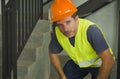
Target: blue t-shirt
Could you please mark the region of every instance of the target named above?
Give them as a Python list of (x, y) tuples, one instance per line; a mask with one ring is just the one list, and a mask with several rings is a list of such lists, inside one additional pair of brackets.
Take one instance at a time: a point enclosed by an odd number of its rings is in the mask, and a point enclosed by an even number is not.
[[(102, 35), (101, 31), (94, 25), (92, 25), (88, 28), (87, 33), (87, 38), (89, 42), (93, 48), (96, 52), (98, 54), (102, 52), (107, 49), (108, 49), (108, 46), (103, 36)], [(61, 52), (63, 49), (59, 43), (56, 37), (55, 32), (54, 30), (51, 34), (51, 41), (49, 45), (49, 51), (53, 53), (57, 53), (56, 54)], [(74, 46), (74, 41), (75, 37), (71, 37), (73, 38), (69, 38), (70, 43)]]

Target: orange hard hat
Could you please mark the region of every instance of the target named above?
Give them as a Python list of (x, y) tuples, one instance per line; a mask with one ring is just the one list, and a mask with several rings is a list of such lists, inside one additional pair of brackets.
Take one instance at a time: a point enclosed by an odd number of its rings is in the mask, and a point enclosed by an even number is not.
[(51, 21), (54, 22), (60, 20), (61, 20), (70, 16), (74, 14), (77, 10), (77, 9), (73, 3), (72, 4), (71, 0), (54, 0), (52, 4), (51, 3), (50, 11)]

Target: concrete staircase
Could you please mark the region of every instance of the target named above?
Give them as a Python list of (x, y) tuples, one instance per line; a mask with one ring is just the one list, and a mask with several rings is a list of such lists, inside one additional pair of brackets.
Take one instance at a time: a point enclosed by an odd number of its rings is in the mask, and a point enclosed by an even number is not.
[(50, 66), (49, 63), (48, 50), (47, 52), (48, 48), (49, 47), (47, 47), (49, 43), (50, 33), (49, 34), (50, 28), (50, 26), (49, 21), (45, 20), (39, 20), (29, 39), (26, 45), (19, 58), (18, 63), (18, 79), (48, 79), (49, 75), (49, 69), (50, 71), (49, 66)]

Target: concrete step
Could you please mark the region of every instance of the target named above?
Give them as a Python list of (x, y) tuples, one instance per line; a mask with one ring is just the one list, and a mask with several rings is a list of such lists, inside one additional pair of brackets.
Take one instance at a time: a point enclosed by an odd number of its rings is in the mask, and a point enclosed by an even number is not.
[[(23, 67), (22, 69), (24, 70), (18, 72), (21, 73), (21, 74), (27, 78), (25, 79), (37, 79), (41, 77), (42, 79), (46, 79), (46, 76), (47, 78), (49, 74), (45, 73), (46, 72), (48, 71), (45, 71), (47, 67), (45, 66), (49, 66), (47, 61), (49, 60), (44, 60), (44, 63), (43, 60), (44, 59), (46, 55), (44, 51), (44, 50), (48, 50), (46, 49), (44, 49), (42, 45), (44, 45), (43, 42), (44, 42), (44, 38), (43, 36), (45, 35), (43, 35), (47, 30), (48, 32), (50, 27), (47, 27), (49, 23), (47, 22), (49, 21), (44, 20), (40, 21), (42, 20), (38, 21), (38, 22), (31, 35), (22, 53), (20, 59), (19, 57), (18, 65), (19, 67)], [(22, 73), (22, 72), (26, 73), (26, 75), (24, 75)], [(36, 48), (38, 52), (36, 54)], [(27, 63), (25, 62), (23, 61), (27, 61)], [(27, 70), (27, 73), (26, 72)]]
[(48, 44), (49, 40), (48, 37), (49, 39), (49, 33), (44, 33), (43, 36), (43, 45), (40, 47), (36, 48), (36, 62), (35, 62), (29, 67), (28, 78), (29, 79), (48, 79), (50, 74), (50, 63), (48, 53), (48, 46), (49, 42)]
[[(36, 48), (41, 46), (43, 42), (43, 33), (39, 32), (44, 28), (45, 30), (43, 31), (44, 33), (46, 29), (47, 32), (48, 30), (47, 29), (49, 28), (47, 28), (45, 29), (46, 26), (45, 24), (48, 24), (48, 21), (44, 20), (40, 20), (40, 21), (39, 20), (34, 30), (33, 31), (33, 32), (30, 37), (24, 49), (23, 50), (22, 54), (23, 52), (23, 54), (20, 59), (31, 58), (29, 59), (35, 58), (35, 52)], [(43, 27), (40, 27), (40, 22), (41, 24), (41, 25), (45, 26), (45, 27), (41, 28)], [(32, 58), (30, 57), (33, 56)], [(44, 23), (44, 22), (45, 22), (46, 23)], [(38, 27), (38, 25), (39, 25), (39, 26)], [(47, 25), (47, 26), (48, 26), (49, 25)], [(27, 54), (28, 53), (30, 54)], [(27, 55), (27, 56), (26, 57), (26, 55)]]
[(34, 29), (33, 33), (39, 33), (37, 34), (48, 32), (50, 31), (50, 22), (47, 20), (38, 20), (38, 21), (35, 28)]
[(23, 60), (27, 61), (31, 61), (34, 62), (36, 57), (36, 55), (35, 48), (30, 48), (32, 49), (28, 48), (25, 48), (21, 54), (19, 58), (20, 61), (25, 61)]
[(25, 49), (21, 54), (17, 62), (18, 72), (18, 77), (22, 77), (26, 76), (28, 71), (28, 67), (33, 64), (34, 61), (35, 63), (36, 57), (36, 53), (35, 49)]
[(28, 67), (26, 66), (27, 67), (23, 66), (18, 66), (17, 71), (17, 78), (20, 79), (25, 79), (25, 75), (26, 76), (28, 71)]
[(25, 79), (25, 77), (28, 73), (28, 69), (30, 65), (31, 65), (35, 62), (36, 58), (36, 51), (34, 47), (34, 49), (30, 48), (32, 49), (28, 48), (26, 48), (21, 54), (19, 58), (17, 63), (18, 73), (18, 79)]
[(27, 44), (26, 45), (27, 48), (35, 48), (40, 46), (41, 44), (42, 46), (43, 40), (43, 33), (37, 34), (39, 33), (32, 33), (28, 40)]
[(43, 36), (44, 33), (49, 32), (50, 28), (49, 23), (49, 21), (45, 20), (39, 20), (36, 25), (36, 26), (33, 31), (26, 45), (27, 48), (35, 48), (40, 47), (43, 43), (44, 40), (42, 39), (44, 39)]

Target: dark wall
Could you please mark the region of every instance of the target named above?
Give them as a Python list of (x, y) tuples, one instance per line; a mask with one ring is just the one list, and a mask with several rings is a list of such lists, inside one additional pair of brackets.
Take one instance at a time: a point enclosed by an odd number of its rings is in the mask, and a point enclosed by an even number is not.
[(83, 4), (79, 6), (78, 7), (78, 13), (80, 16), (81, 17), (85, 17), (91, 14), (97, 10), (103, 7), (107, 4), (113, 1), (114, 0), (89, 0)]

